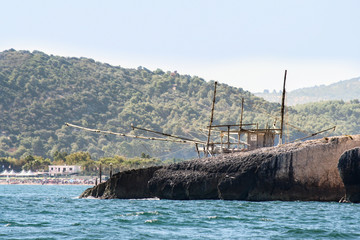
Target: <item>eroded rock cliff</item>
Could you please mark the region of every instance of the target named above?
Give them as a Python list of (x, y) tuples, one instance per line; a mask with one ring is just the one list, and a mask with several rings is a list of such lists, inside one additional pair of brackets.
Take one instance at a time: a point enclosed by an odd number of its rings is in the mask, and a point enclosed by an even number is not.
[(339, 159), (343, 152), (349, 149), (360, 146), (360, 135), (353, 136), (335, 137), (283, 145), (278, 147), (265, 148), (243, 153), (229, 154), (193, 160), (167, 166), (135, 170), (118, 173), (106, 182), (85, 191), (80, 197), (92, 196), (99, 198), (140, 198), (157, 197), (167, 199), (218, 199), (262, 201), (273, 200), (338, 201), (345, 193), (345, 188), (337, 168)]
[(339, 172), (344, 184), (345, 188), (346, 194), (341, 200), (341, 202), (349, 202), (360, 203), (360, 148), (357, 147), (346, 151), (343, 153), (339, 160), (338, 166)]
[(153, 196), (149, 191), (148, 186), (148, 182), (153, 176), (154, 172), (161, 167), (150, 167), (150, 168), (131, 170), (117, 173), (112, 176), (107, 182), (101, 183), (94, 187), (88, 189), (84, 191), (80, 197), (92, 197), (106, 199), (118, 198), (121, 199), (127, 199), (148, 198)]

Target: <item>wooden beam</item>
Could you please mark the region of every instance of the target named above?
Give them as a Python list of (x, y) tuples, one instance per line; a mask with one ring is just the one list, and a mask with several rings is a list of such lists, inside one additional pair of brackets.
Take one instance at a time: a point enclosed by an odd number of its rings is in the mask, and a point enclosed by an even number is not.
[(196, 153), (197, 151), (198, 158), (200, 158), (200, 153), (198, 147), (198, 143), (195, 143)]
[(65, 123), (66, 126), (77, 128), (86, 131), (90, 131), (90, 132), (106, 134), (121, 136), (139, 139), (150, 140), (163, 141), (179, 143), (189, 143), (193, 144), (194, 143), (204, 144), (206, 143), (202, 141), (192, 140), (179, 140), (162, 138), (150, 137), (146, 137), (142, 136), (132, 135), (121, 133), (114, 132), (110, 131), (106, 131), (95, 129), (87, 128), (83, 127), (68, 123)]
[[(241, 107), (240, 123), (239, 126), (238, 138), (238, 142), (240, 143), (241, 139), (241, 132), (243, 124), (243, 116), (244, 102), (244, 98), (242, 98)], [(238, 146), (238, 148), (240, 148), (239, 144)]]
[(99, 180), (101, 184), (102, 182), (102, 166), (100, 162), (99, 167)]
[(230, 126), (228, 126), (227, 132), (228, 144), (228, 148), (230, 148)]
[(214, 110), (216, 98), (216, 92), (217, 82), (215, 81), (214, 89), (213, 100), (212, 104), (211, 115), (209, 127), (208, 136), (206, 147), (206, 157), (208, 156), (209, 148), (211, 133), (211, 129), (213, 121)]
[(282, 144), (283, 142), (283, 134), (284, 118), (285, 102), (285, 95), (286, 91), (285, 88), (286, 84), (287, 70), (285, 70), (284, 77), (283, 89), (282, 96), (281, 114), (281, 125), (280, 130), (281, 128), (280, 132), (281, 131), (280, 133), (279, 144)]
[[(215, 128), (226, 127), (233, 127), (248, 126), (255, 126), (258, 124), (256, 123), (250, 123), (248, 124), (241, 124), (243, 125), (237, 124), (230, 124), (216, 125), (212, 125), (211, 128)], [(207, 126), (207, 128), (210, 128), (210, 126)]]
[(173, 135), (157, 131), (149, 129), (142, 128), (131, 125), (131, 126), (133, 130), (136, 129), (149, 132), (165, 136), (172, 138), (173, 138), (189, 141), (197, 141), (201, 142), (200, 140), (196, 140), (183, 137)]
[(295, 140), (290, 143), (303, 140), (317, 135), (324, 132), (331, 130), (335, 131), (336, 127), (337, 126), (333, 126), (333, 127), (323, 130), (319, 131), (320, 132), (312, 133), (311, 135), (301, 138)]

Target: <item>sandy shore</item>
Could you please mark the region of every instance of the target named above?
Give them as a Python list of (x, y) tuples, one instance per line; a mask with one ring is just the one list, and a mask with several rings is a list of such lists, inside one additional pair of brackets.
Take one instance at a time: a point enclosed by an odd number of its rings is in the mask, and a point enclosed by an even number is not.
[(32, 179), (24, 179), (11, 178), (7, 179), (0, 179), (0, 185), (81, 185), (94, 186), (95, 184), (95, 179), (91, 178), (85, 178), (81, 179), (81, 178), (77, 179), (63, 178), (46, 178), (40, 179), (42, 178)]
[(74, 183), (57, 183), (59, 184), (53, 183), (29, 183), (13, 182), (4, 182), (0, 181), (0, 185), (70, 185), (77, 186), (75, 185), (82, 186), (94, 186), (94, 184), (77, 183), (73, 184)]

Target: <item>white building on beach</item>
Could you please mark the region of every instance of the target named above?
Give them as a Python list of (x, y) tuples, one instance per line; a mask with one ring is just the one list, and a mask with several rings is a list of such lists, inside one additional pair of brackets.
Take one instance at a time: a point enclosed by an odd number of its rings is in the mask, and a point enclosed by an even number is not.
[(61, 175), (69, 175), (76, 174), (80, 172), (81, 172), (81, 166), (77, 165), (49, 165), (49, 174), (50, 176)]

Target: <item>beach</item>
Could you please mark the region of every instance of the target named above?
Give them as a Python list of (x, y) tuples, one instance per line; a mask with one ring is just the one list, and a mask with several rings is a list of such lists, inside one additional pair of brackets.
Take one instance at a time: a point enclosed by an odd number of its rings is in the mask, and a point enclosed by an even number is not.
[(1, 178), (0, 181), (0, 185), (8, 185), (12, 184), (23, 185), (88, 185), (90, 186), (95, 185), (95, 177), (70, 178), (15, 178), (9, 177), (11, 178)]

